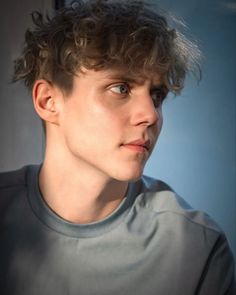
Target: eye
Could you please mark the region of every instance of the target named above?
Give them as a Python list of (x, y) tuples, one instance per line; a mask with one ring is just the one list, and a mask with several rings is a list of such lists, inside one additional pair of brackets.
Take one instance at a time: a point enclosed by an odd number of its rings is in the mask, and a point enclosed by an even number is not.
[(124, 84), (119, 84), (111, 87), (110, 90), (115, 93), (120, 94), (128, 94), (130, 89), (129, 90), (129, 86), (127, 84), (123, 83)]
[(168, 90), (164, 87), (159, 87), (161, 88), (156, 88), (151, 91), (151, 96), (153, 100), (154, 106), (157, 108), (161, 106), (168, 93)]

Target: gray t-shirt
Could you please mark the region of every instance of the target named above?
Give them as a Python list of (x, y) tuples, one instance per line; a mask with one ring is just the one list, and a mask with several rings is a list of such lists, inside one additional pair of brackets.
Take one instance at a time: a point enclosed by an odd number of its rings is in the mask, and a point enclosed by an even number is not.
[(126, 196), (118, 208), (109, 216), (101, 221), (84, 225), (69, 223), (58, 216), (47, 206), (40, 194), (38, 186), (38, 178), (39, 166), (27, 166), (20, 170), (0, 174), (0, 294), (8, 295), (153, 295), (233, 295), (233, 277), (234, 267), (233, 258), (226, 239), (219, 227), (204, 213), (193, 210), (164, 183), (144, 176), (138, 182), (130, 183)]

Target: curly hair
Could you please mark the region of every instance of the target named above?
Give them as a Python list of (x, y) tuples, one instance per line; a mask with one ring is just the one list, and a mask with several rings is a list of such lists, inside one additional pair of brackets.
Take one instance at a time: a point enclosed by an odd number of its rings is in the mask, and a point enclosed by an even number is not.
[(35, 26), (34, 30), (27, 30), (25, 36), (25, 45), (21, 56), (15, 60), (15, 71), (12, 81), (23, 80), (28, 88), (32, 89), (35, 81), (42, 78), (54, 83), (67, 92), (71, 91), (73, 84), (73, 76), (80, 71), (82, 67), (97, 70), (111, 67), (124, 66), (132, 73), (141, 72), (145, 73), (154, 72), (162, 74), (170, 91), (178, 94), (184, 86), (185, 77), (188, 72), (195, 72), (199, 70), (200, 52), (196, 44), (188, 40), (178, 31), (170, 27), (163, 13), (157, 11), (146, 0), (80, 0), (70, 6), (55, 12), (54, 16), (45, 18), (38, 12), (32, 13), (32, 19)]

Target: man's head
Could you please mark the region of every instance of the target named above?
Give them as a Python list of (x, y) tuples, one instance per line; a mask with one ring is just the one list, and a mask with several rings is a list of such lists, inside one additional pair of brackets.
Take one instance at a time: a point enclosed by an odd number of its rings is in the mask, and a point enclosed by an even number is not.
[(54, 16), (45, 20), (40, 13), (33, 13), (32, 17), (36, 28), (26, 31), (24, 52), (15, 62), (15, 71), (14, 80), (24, 80), (27, 87), (31, 90), (36, 80), (43, 79), (60, 87), (66, 94), (72, 90), (74, 76), (83, 68), (99, 70), (109, 68), (125, 67), (130, 73), (157, 73), (162, 76), (169, 90), (178, 94), (183, 87), (184, 80), (187, 72), (196, 68), (199, 53), (195, 46), (184, 38), (181, 34), (169, 26), (163, 14), (156, 12), (147, 2), (140, 0), (93, 0), (83, 1), (79, 0), (72, 7), (68, 7), (56, 12)]
[(151, 154), (162, 127), (162, 103), (169, 90), (177, 94), (182, 90), (185, 75), (197, 65), (198, 50), (179, 33), (170, 27), (165, 18), (145, 2), (140, 0), (89, 0), (77, 2), (77, 5), (57, 12), (54, 17), (43, 20), (42, 16), (37, 13), (33, 14), (35, 29), (26, 33), (25, 47), (22, 56), (15, 61), (15, 80), (22, 79), (32, 92), (34, 104), (37, 113), (46, 124), (46, 149), (45, 158), (54, 166), (63, 167), (63, 170), (74, 171), (78, 168), (92, 179), (99, 177), (123, 181), (134, 180), (141, 176), (144, 166)]

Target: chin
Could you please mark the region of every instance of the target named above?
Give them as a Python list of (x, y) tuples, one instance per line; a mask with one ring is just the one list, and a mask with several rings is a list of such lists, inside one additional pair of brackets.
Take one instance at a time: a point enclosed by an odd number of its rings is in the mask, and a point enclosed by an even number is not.
[(121, 173), (115, 177), (117, 180), (122, 181), (129, 182), (136, 181), (142, 177), (143, 173), (143, 169), (135, 169), (137, 170), (129, 171), (127, 169), (125, 173)]

